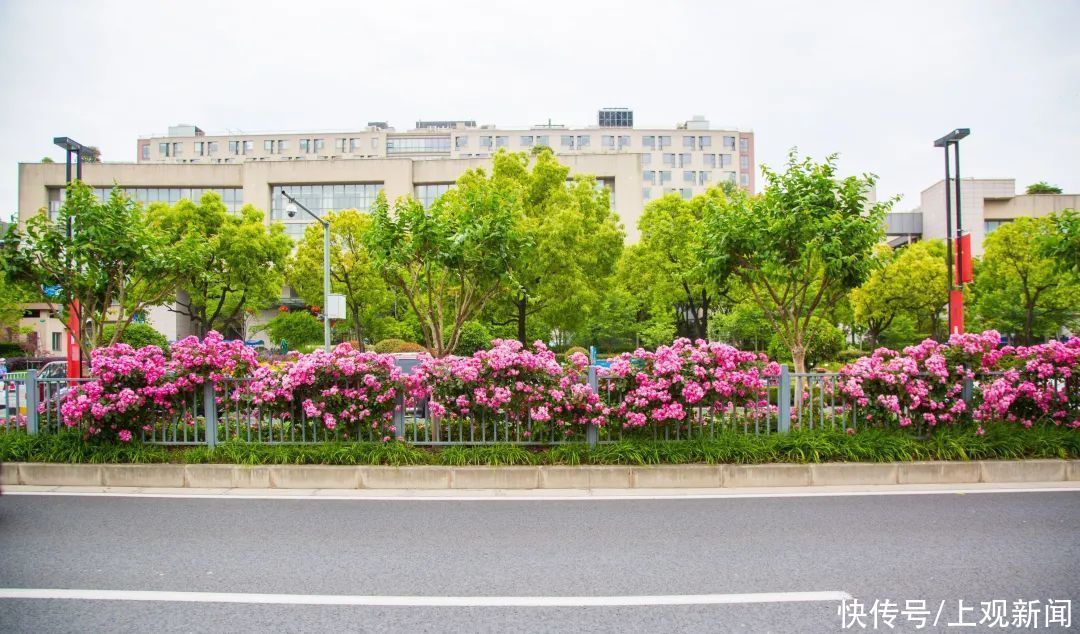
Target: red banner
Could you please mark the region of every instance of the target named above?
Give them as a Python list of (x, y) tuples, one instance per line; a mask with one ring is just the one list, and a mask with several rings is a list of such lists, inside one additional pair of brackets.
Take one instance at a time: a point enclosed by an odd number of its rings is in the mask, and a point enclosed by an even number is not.
[(951, 334), (961, 334), (965, 332), (964, 327), (964, 300), (963, 291), (955, 289), (950, 291), (949, 298), (949, 311), (951, 327)]
[(955, 270), (955, 278), (958, 283), (964, 284), (973, 282), (970, 234), (963, 234), (958, 241), (954, 241), (956, 249), (956, 256), (957, 260)]

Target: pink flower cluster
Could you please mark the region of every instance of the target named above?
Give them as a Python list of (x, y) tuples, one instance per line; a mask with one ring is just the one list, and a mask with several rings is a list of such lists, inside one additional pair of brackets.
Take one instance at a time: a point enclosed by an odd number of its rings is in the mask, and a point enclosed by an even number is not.
[(431, 414), (451, 421), (507, 419), (516, 422), (529, 422), (532, 426), (532, 437), (547, 430), (566, 436), (581, 430), (586, 423), (602, 425), (608, 412), (597, 395), (585, 384), (588, 358), (579, 353), (572, 355), (566, 367), (561, 366), (553, 353), (538, 340), (530, 351), (516, 340), (494, 340), (491, 349), (478, 351), (469, 357), (450, 356), (438, 359), (426, 355), (409, 378), (410, 397), (415, 402), (427, 401)]
[(1050, 421), (1057, 425), (1065, 425), (1080, 429), (1080, 338), (1073, 337), (1066, 342), (1053, 341), (1040, 345), (1024, 347), (1005, 346), (986, 355), (982, 360), (986, 375), (981, 378), (981, 402), (974, 411), (974, 418), (981, 423), (995, 421), (1021, 424), (1029, 428), (1037, 421)]
[(676, 340), (671, 346), (661, 346), (654, 352), (639, 349), (633, 353), (625, 353), (613, 360), (602, 389), (610, 394), (623, 395), (617, 410), (618, 419), (625, 428), (640, 428), (651, 422), (685, 427), (706, 422), (706, 412), (717, 413), (741, 407), (743, 417), (767, 416), (773, 409), (768, 402), (767, 379), (780, 375), (780, 365), (768, 361), (764, 354), (741, 351), (725, 344), (700, 340), (693, 342), (684, 338)]
[(402, 376), (392, 355), (358, 351), (348, 343), (341, 343), (330, 352), (320, 350), (295, 356), (281, 364), (261, 366), (255, 370), (254, 377), (248, 387), (247, 394), (256, 406), (273, 411), (282, 418), (315, 420), (329, 431), (340, 432), (345, 439), (376, 438), (386, 441), (395, 435), (393, 416), (399, 394), (403, 394), (405, 388)]
[[(131, 440), (134, 432), (152, 430), (154, 424), (182, 409), (183, 404), (190, 403), (197, 387), (211, 377), (222, 378), (246, 375), (256, 363), (255, 352), (238, 341), (224, 341), (219, 333), (211, 332), (201, 341), (195, 337), (189, 337), (171, 345), (169, 359), (157, 345), (136, 349), (124, 343), (92, 350), (90, 370), (93, 381), (80, 384), (66, 394), (59, 411), (66, 426), (82, 428), (88, 436), (116, 438), (126, 442)], [(189, 424), (194, 424), (190, 412), (185, 412)]]

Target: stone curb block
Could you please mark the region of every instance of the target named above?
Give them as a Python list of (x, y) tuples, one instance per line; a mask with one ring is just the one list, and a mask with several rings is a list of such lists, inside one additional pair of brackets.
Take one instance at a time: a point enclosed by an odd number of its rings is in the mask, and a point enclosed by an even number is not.
[(1025, 460), (1021, 461), (980, 461), (981, 481), (986, 483), (1001, 482), (1029, 482), (1062, 481), (1066, 480), (1066, 460)]
[(913, 463), (899, 463), (899, 484), (914, 484), (979, 483), (981, 475), (981, 466), (975, 462), (913, 462)]
[(782, 487), (824, 485), (936, 484), (1080, 481), (1080, 460), (1026, 460), (1020, 461), (790, 464), (744, 465), (666, 465), (644, 466), (604, 465), (568, 466), (409, 466), (405, 467), (300, 465), (245, 466), (241, 465), (118, 464), (100, 465), (33, 463), (11, 463), (0, 465), (0, 485), (147, 487), (353, 489), (590, 489)]
[(292, 466), (284, 467), (279, 465), (271, 469), (269, 476), (271, 488), (330, 489), (355, 489), (360, 487), (360, 469), (355, 466), (318, 465)]
[(539, 468), (531, 466), (512, 466), (502, 467), (477, 466), (473, 467), (451, 467), (451, 488), (456, 489), (532, 489), (539, 488), (540, 484)]
[(833, 464), (810, 464), (810, 485), (877, 485), (898, 484), (898, 468), (896, 464), (888, 463), (877, 464), (855, 463), (837, 463)]
[(35, 463), (20, 463), (18, 467), (20, 484), (29, 485), (86, 486), (101, 486), (103, 482), (102, 465), (67, 464)]
[(722, 486), (723, 479), (721, 467), (716, 465), (671, 465), (637, 466), (631, 467), (632, 488), (718, 488)]
[(781, 464), (770, 464), (768, 465), (725, 465), (723, 480), (725, 487), (776, 487), (809, 486), (811, 477), (809, 465)]
[(104, 486), (111, 487), (185, 487), (185, 465), (169, 464), (116, 464), (102, 468), (102, 477)]
[(361, 488), (372, 489), (449, 489), (451, 485), (451, 468), (446, 466), (418, 466), (400, 467), (378, 466), (361, 466), (359, 470)]

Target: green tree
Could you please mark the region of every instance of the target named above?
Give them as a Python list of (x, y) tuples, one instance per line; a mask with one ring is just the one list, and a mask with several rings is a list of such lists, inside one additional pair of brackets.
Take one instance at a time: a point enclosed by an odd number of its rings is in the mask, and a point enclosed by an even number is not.
[(50, 157), (47, 157), (47, 156), (42, 158), (40, 162), (44, 164), (52, 164), (56, 162)]
[(1037, 218), (1023, 217), (1001, 226), (985, 239), (983, 256), (977, 267), (974, 287), (976, 314), (985, 325), (1004, 332), (1017, 334), (1022, 343), (1034, 343), (1038, 338), (1053, 336), (1062, 327), (1076, 319), (1079, 311), (1080, 283), (1075, 273), (1061, 270), (1044, 250), (1046, 242), (1055, 240), (1057, 231), (1054, 221), (1048, 217)]
[(1080, 214), (1071, 209), (1066, 209), (1059, 213), (1052, 214), (1048, 217), (1054, 226), (1054, 231), (1047, 233), (1040, 242), (1040, 251), (1043, 256), (1054, 260), (1059, 271), (1065, 273), (1080, 274)]
[(693, 339), (707, 338), (709, 317), (716, 307), (723, 287), (717, 283), (718, 278), (709, 276), (702, 266), (699, 258), (703, 242), (703, 220), (707, 209), (725, 205), (727, 198), (721, 187), (715, 187), (689, 201), (676, 194), (670, 194), (648, 203), (638, 223), (641, 239), (639, 247), (632, 256), (638, 260), (634, 264), (635, 273), (631, 282), (632, 288), (647, 300), (649, 312), (657, 317), (664, 316), (656, 325), (674, 323), (675, 334)]
[[(99, 201), (89, 186), (77, 181), (69, 186), (67, 196), (54, 221), (43, 210), (27, 221), (24, 233), (13, 228), (4, 242), (0, 263), (9, 281), (26, 283), (37, 289), (49, 288), (54, 293), (45, 298), (54, 312), (62, 310), (64, 326), (68, 328), (68, 312), (77, 301), (75, 317), (82, 326), (78, 345), (87, 360), (92, 349), (117, 342), (134, 318), (153, 306), (165, 304), (175, 298), (181, 267), (177, 246), (166, 236), (151, 228), (141, 207), (116, 187), (105, 202)], [(107, 324), (116, 324), (109, 338), (103, 336)], [(69, 222), (73, 228), (72, 237), (66, 235)]]
[(734, 304), (724, 312), (716, 314), (710, 322), (709, 339), (721, 341), (741, 349), (758, 351), (766, 349), (774, 334), (774, 329), (759, 306), (751, 300), (744, 300)]
[(26, 283), (12, 283), (0, 275), (0, 328), (7, 329), (17, 328), (23, 313), (22, 304), (34, 301), (34, 295), (27, 287)]
[[(169, 349), (168, 342), (165, 336), (146, 323), (135, 322), (129, 325), (124, 331), (122, 335), (119, 339), (119, 343), (124, 343), (138, 349), (146, 346), (153, 345), (158, 347), (168, 354)], [(105, 328), (105, 338), (110, 339), (115, 326), (110, 325)]]
[(706, 210), (701, 251), (704, 262), (719, 285), (736, 277), (759, 306), (792, 356), (796, 372), (805, 372), (811, 322), (815, 314), (832, 310), (850, 290), (863, 283), (871, 272), (873, 247), (883, 238), (883, 219), (892, 201), (867, 205), (866, 191), (876, 182), (873, 176), (838, 178), (833, 154), (823, 164), (800, 158), (792, 151), (785, 171), (779, 174), (765, 167), (761, 168), (769, 183), (761, 196), (751, 197), (737, 193), (726, 200), (713, 199)]
[[(497, 187), (514, 192), (521, 202), (515, 209), (515, 231), (524, 238), (510, 266), (509, 281), (492, 306), (496, 325), (514, 325), (516, 337), (523, 343), (529, 342), (529, 317), (536, 316), (543, 322), (545, 330), (573, 331), (579, 329), (593, 312), (599, 309), (605, 289), (598, 282), (611, 276), (622, 250), (624, 233), (611, 207), (609, 190), (599, 186), (593, 177), (580, 175), (570, 179), (569, 168), (559, 163), (551, 149), (540, 145), (532, 154), (499, 152), (494, 156), (491, 179)], [(468, 186), (471, 179), (486, 178), (482, 173), (473, 172), (462, 177), (459, 186)]]
[(426, 347), (439, 357), (452, 353), (457, 346), (462, 326), (477, 315), (507, 281), (510, 265), (517, 260), (525, 238), (517, 231), (515, 223), (521, 203), (517, 189), (502, 187), (478, 168), (463, 175), (458, 187), (441, 196), (427, 209), (412, 197), (399, 198), (392, 211), (381, 193), (372, 208), (373, 227), (366, 234), (365, 244), (372, 256), (374, 265), (389, 285), (399, 290), (420, 323)]
[[(807, 367), (812, 368), (823, 362), (835, 359), (838, 354), (844, 349), (844, 337), (840, 329), (824, 319), (814, 316), (810, 321), (806, 333), (806, 361)], [(769, 341), (768, 354), (773, 359), (787, 360), (790, 352), (787, 345), (778, 333), (774, 333)]]
[[(374, 265), (371, 256), (364, 244), (364, 238), (372, 225), (371, 216), (353, 209), (327, 213), (325, 218), (330, 224), (330, 272), (332, 292), (345, 295), (347, 319), (350, 323), (352, 333), (363, 351), (365, 337), (370, 337), (380, 317), (389, 307), (392, 301), (391, 292)], [(290, 285), (308, 305), (320, 306), (323, 302), (323, 268), (324, 230), (320, 224), (314, 223), (308, 226), (293, 255), (289, 261), (287, 278)]]
[(184, 199), (171, 206), (157, 202), (150, 206), (149, 215), (153, 228), (178, 247), (181, 258), (180, 294), (172, 310), (190, 318), (196, 333), (201, 336), (212, 330), (229, 330), (244, 338), (246, 312), (272, 307), (280, 298), (284, 277), (284, 264), (292, 245), (281, 223), (265, 224), (263, 213), (250, 205), (245, 205), (238, 214), (230, 213), (217, 193), (207, 191), (197, 203)]
[(1057, 186), (1051, 185), (1044, 181), (1040, 181), (1026, 187), (1026, 194), (1061, 194), (1063, 189)]
[(323, 343), (323, 327), (321, 319), (305, 311), (291, 311), (280, 313), (260, 328), (269, 334), (271, 342), (275, 346), (284, 340), (291, 349), (296, 349), (300, 346), (307, 344)]
[(874, 252), (875, 267), (864, 284), (852, 291), (851, 298), (856, 322), (866, 328), (865, 336), (872, 348), (878, 346), (882, 336), (900, 315), (907, 315), (917, 322), (927, 323), (931, 336), (938, 337), (942, 336), (941, 321), (942, 310), (947, 302), (947, 269), (944, 243), (940, 241), (923, 241), (895, 250), (881, 244)]

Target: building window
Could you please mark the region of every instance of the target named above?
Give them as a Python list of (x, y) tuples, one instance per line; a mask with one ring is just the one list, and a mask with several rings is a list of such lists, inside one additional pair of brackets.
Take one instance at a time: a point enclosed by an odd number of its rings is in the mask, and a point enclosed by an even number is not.
[(337, 152), (344, 153), (347, 151), (347, 138), (337, 138), (335, 142), (335, 147)]
[(149, 160), (150, 156), (150, 148), (149, 144), (145, 144), (141, 146), (141, 156), (143, 160)]
[(735, 136), (723, 136), (723, 144), (725, 149), (734, 151), (735, 147)]
[(682, 139), (683, 143), (683, 147), (689, 149), (694, 149), (696, 144), (696, 136), (683, 136)]
[(243, 143), (244, 154), (249, 154), (253, 152), (253, 141), (249, 140), (245, 140)]
[(659, 145), (659, 149), (663, 149), (671, 146), (671, 136), (659, 136), (658, 139)]
[(672, 153), (663, 153), (663, 164), (666, 166), (674, 166), (676, 154)]
[(1012, 219), (997, 219), (993, 220), (984, 220), (984, 234), (987, 235), (991, 234), (994, 231), (1004, 225), (1012, 221)]
[(716, 154), (703, 154), (703, 165), (706, 167), (716, 167)]
[(711, 144), (712, 136), (699, 136), (699, 149), (711, 148)]
[(415, 186), (415, 197), (423, 204), (424, 208), (430, 207), (437, 198), (453, 188), (454, 183), (438, 183), (434, 184), (419, 184)]
[(700, 178), (699, 183), (703, 185), (707, 184), (711, 179), (711, 172), (702, 170), (698, 172)]
[(692, 155), (689, 153), (681, 153), (679, 156), (679, 166), (687, 166), (692, 164)]
[[(155, 202), (163, 202), (171, 205), (183, 199), (194, 201), (199, 201), (205, 192), (214, 192), (220, 195), (223, 202), (230, 211), (239, 211), (243, 204), (242, 188), (237, 188), (204, 187), (172, 188), (121, 187), (121, 191), (131, 200), (146, 205)], [(63, 188), (49, 188), (48, 198), (50, 215), (59, 210), (65, 195)], [(98, 201), (105, 202), (112, 193), (112, 187), (94, 187), (93, 192)]]
[(172, 143), (173, 156), (182, 156), (183, 144), (179, 142)]
[(740, 181), (741, 181), (741, 185), (746, 186), (750, 185), (749, 184), (749, 175), (746, 173), (742, 173)]
[(671, 181), (672, 174), (670, 170), (660, 171), (660, 181), (661, 185), (667, 183)]
[(235, 155), (240, 153), (240, 141), (230, 140), (228, 143), (228, 152)]
[(678, 191), (683, 199), (688, 200), (692, 198), (693, 194), (692, 189), (688, 188), (682, 188)]
[(645, 153), (640, 155), (641, 157), (641, 165), (650, 165), (651, 163), (652, 153)]
[(207, 155), (215, 155), (218, 150), (218, 142), (214, 141), (210, 141), (207, 146), (208, 148)]
[(493, 144), (492, 137), (490, 136), (480, 136), (479, 139), (479, 146), (483, 148), (491, 148)]
[[(387, 139), (387, 154), (415, 153), (448, 153), (450, 150), (450, 139), (447, 135), (443, 137), (396, 137)], [(480, 137), (482, 146), (484, 137)]]
[(743, 169), (749, 169), (749, 159), (747, 155), (740, 155), (740, 167)]
[(357, 152), (361, 147), (362, 139), (355, 138), (351, 138), (349, 141), (349, 152)]
[(748, 138), (742, 137), (739, 140), (740, 152), (748, 152), (749, 150)]
[(197, 156), (203, 156), (206, 154), (204, 153), (205, 143), (203, 142), (194, 142), (194, 154)]
[(533, 145), (533, 136), (520, 136), (519, 142), (522, 147), (528, 147)]
[(58, 332), (52, 332), (51, 335), (51, 350), (58, 352), (61, 350), (62, 333)]
[(615, 148), (615, 135), (602, 135), (601, 147), (606, 148)]
[(649, 135), (642, 137), (642, 142), (643, 148), (648, 149), (655, 149), (655, 136)]
[(536, 136), (536, 145), (550, 147), (549, 136), (545, 135)]
[(311, 145), (310, 139), (299, 139), (299, 148), (300, 152), (305, 153), (310, 153), (310, 149)]
[(696, 178), (696, 172), (692, 170), (688, 170), (683, 172), (684, 182), (691, 183), (695, 183), (697, 179)]
[(652, 197), (652, 187), (643, 187), (642, 194), (644, 200), (650, 200)]
[(574, 146), (574, 137), (571, 135), (560, 135), (560, 145), (563, 147), (572, 149)]
[(282, 153), (288, 150), (288, 140), (282, 139), (277, 141), (277, 148), (279, 153)]
[(631, 137), (628, 135), (620, 135), (618, 138), (618, 148), (620, 149), (629, 148), (631, 145)]
[(728, 154), (720, 154), (719, 157), (720, 162), (719, 165), (722, 168), (731, 166), (732, 162), (732, 155)]
[(460, 149), (468, 147), (468, 136), (455, 136), (455, 149), (460, 150)]
[(275, 145), (273, 140), (264, 140), (264, 150), (265, 152), (273, 154)]
[(166, 157), (170, 155), (170, 144), (166, 142), (167, 143), (159, 143), (159, 154)]
[(655, 184), (656, 171), (652, 170), (644, 170), (643, 173), (643, 181), (650, 184)]
[(508, 136), (495, 136), (495, 147), (497, 148), (506, 147), (508, 144)]
[(323, 151), (324, 145), (324, 139), (314, 139), (314, 151), (317, 153)]
[(281, 194), (282, 190), (286, 191), (299, 202), (308, 208), (319, 217), (324, 217), (327, 212), (345, 209), (355, 209), (366, 212), (374, 202), (378, 192), (382, 190), (382, 184), (333, 184), (272, 186), (271, 220), (279, 220), (285, 223), (287, 234), (294, 237), (302, 236), (305, 225), (315, 221), (308, 215), (301, 213), (290, 219), (285, 212), (288, 202)]
[(577, 138), (577, 146), (579, 149), (585, 147), (589, 147), (591, 142), (591, 137), (588, 135), (578, 135)]

